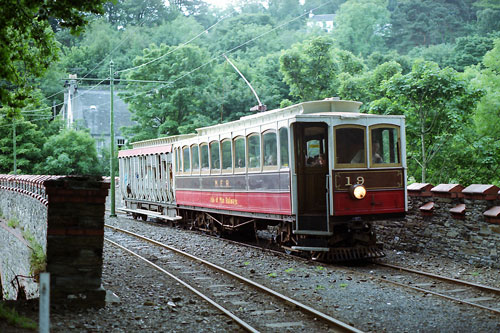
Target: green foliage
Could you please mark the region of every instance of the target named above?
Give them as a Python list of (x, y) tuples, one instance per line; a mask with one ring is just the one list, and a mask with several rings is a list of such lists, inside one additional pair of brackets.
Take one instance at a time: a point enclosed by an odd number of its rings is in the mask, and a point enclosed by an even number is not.
[(276, 278), (277, 277), (277, 273), (273, 272), (271, 273), (269, 273), (268, 276), (272, 278)]
[(46, 267), (46, 255), (41, 245), (37, 242), (35, 238), (28, 230), (22, 232), (24, 238), (28, 241), (31, 252), (30, 261), (30, 273), (34, 276), (36, 280), (38, 280), (39, 274), (45, 271)]
[(333, 40), (327, 37), (317, 37), (299, 44), (295, 44), (290, 50), (284, 51), (280, 59), (280, 69), (284, 74), (284, 80), (290, 87), (290, 94), (304, 101), (311, 100), (322, 99), (336, 95), (335, 91), (336, 85), (336, 77), (338, 73), (338, 68), (333, 56)]
[(368, 55), (375, 51), (381, 51), (385, 50), (385, 40), (390, 32), (390, 14), (387, 8), (387, 0), (350, 0), (341, 5), (336, 14), (334, 22), (334, 28), (332, 33), (340, 48), (350, 51), (357, 55)]
[[(210, 90), (211, 79), (209, 75), (211, 67), (207, 52), (201, 48), (191, 45), (178, 47), (163, 45), (159, 46), (153, 45), (144, 50), (143, 56), (138, 58), (133, 62), (137, 66), (162, 56), (161, 60), (157, 62), (157, 66), (145, 66), (137, 68), (128, 75), (128, 79), (144, 79), (170, 82), (161, 86), (155, 85), (140, 85), (128, 84), (128, 89), (134, 93), (124, 93), (123, 96), (129, 104), (130, 109), (133, 114), (132, 118), (139, 124), (125, 131), (129, 135), (133, 135), (131, 142), (141, 139), (153, 138), (164, 135), (174, 135), (189, 132), (203, 123), (209, 122), (216, 117), (215, 107), (211, 105)], [(191, 74), (192, 68), (201, 68)], [(182, 63), (177, 61), (183, 59)]]
[(417, 60), (414, 64), (412, 71), (406, 75), (396, 74), (389, 81), (384, 81), (383, 86), (386, 95), (394, 104), (398, 105), (397, 109), (403, 110), (406, 117), (407, 131), (407, 142), (418, 142), (419, 144), (408, 145), (409, 169), (409, 175), (416, 177), (417, 169), (421, 172), (421, 182), (427, 182), (426, 175), (428, 167), (432, 167), (431, 163), (433, 159), (444, 151), (443, 147), (449, 143), (451, 138), (460, 130), (469, 117), (468, 113), (474, 106), (480, 96), (480, 92), (474, 89), (470, 89), (466, 83), (460, 79), (457, 73), (450, 68), (440, 69), (436, 63)]
[(43, 74), (44, 70), (57, 58), (57, 47), (55, 42), (54, 33), (48, 22), (50, 18), (56, 21), (58, 27), (71, 29), (74, 33), (80, 32), (89, 19), (88, 13), (102, 13), (104, 0), (82, 1), (65, 0), (55, 1), (37, 1), (21, 2), (14, 0), (4, 0), (0, 9), (0, 36), (2, 36), (2, 43), (0, 43), (0, 81), (0, 105), (8, 105), (14, 107), (22, 107), (32, 91), (30, 80)]
[(0, 121), (0, 173), (9, 173), (13, 171), (14, 157), (13, 125), (15, 125), (16, 141), (16, 157), (17, 173), (33, 173), (34, 162), (38, 162), (42, 160), (42, 156), (40, 147), (44, 144), (46, 137), (38, 125), (23, 118), (22, 117), (14, 120), (8, 117), (3, 117)]
[(500, 125), (498, 120), (500, 119), (500, 38), (495, 41), (495, 47), (484, 56), (483, 64), (485, 68), (478, 74), (477, 79), (473, 81), (473, 85), (477, 88), (481, 88), (486, 92), (478, 104), (476, 113), (474, 118), (477, 129), (480, 134), (491, 137), (497, 140), (500, 140)]
[(12, 218), (10, 219), (9, 219), (8, 223), (7, 223), (9, 227), (14, 228), (14, 229), (18, 227), (20, 222), (19, 221), (17, 218)]
[(99, 175), (97, 154), (94, 139), (87, 132), (72, 130), (65, 130), (60, 133), (49, 138), (43, 146), (42, 154), (44, 157), (44, 161), (36, 165), (35, 170), (38, 174), (57, 175)]
[(30, 319), (22, 316), (18, 314), (15, 310), (8, 307), (2, 302), (0, 302), (0, 318), (6, 321), (9, 325), (13, 325), (20, 328), (36, 331), (38, 327), (37, 323)]
[(469, 5), (465, 2), (455, 2), (443, 0), (414, 0), (412, 1), (397, 1), (397, 5), (391, 15), (392, 33), (388, 40), (388, 45), (394, 48), (399, 52), (406, 52), (417, 46), (428, 46), (434, 44), (452, 43), (454, 39), (466, 33), (467, 22), (471, 21)]

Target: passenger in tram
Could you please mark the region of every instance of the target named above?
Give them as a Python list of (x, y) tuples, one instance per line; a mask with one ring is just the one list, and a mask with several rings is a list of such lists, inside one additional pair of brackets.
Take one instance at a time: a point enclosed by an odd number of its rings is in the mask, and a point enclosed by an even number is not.
[(357, 143), (353, 145), (354, 151), (358, 151), (357, 152), (351, 160), (350, 163), (352, 164), (356, 164), (365, 163), (365, 152), (364, 145), (361, 143)]
[(384, 161), (381, 155), (380, 150), (380, 143), (377, 141), (376, 141), (372, 143), (373, 148), (372, 159), (373, 163), (384, 163)]
[(313, 165), (315, 166), (322, 167), (326, 166), (326, 162), (325, 155), (323, 154), (319, 154), (316, 158)]

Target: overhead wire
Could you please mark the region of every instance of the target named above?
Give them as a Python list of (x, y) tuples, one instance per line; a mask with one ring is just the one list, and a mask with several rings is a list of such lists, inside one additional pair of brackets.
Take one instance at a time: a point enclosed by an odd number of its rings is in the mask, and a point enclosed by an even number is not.
[[(208, 65), (223, 56), (223, 55), (231, 53), (252, 42), (305, 16), (312, 12), (325, 6), (332, 1), (328, 1), (312, 9), (306, 11), (302, 14), (283, 23), (255, 37), (250, 39), (239, 45), (218, 54), (205, 63), (182, 75), (174, 80), (168, 81), (146, 80), (132, 80), (114, 79), (118, 81), (125, 81), (141, 83), (161, 83), (163, 84), (161, 88), (170, 86), (176, 82)], [(186, 42), (179, 45), (174, 49), (158, 57), (140, 65), (114, 72), (117, 74), (141, 68), (159, 60), (179, 49), (179, 48), (188, 44), (213, 28), (230, 15), (230, 13), (219, 20), (211, 26)], [(86, 78), (91, 73), (124, 42), (128, 38), (125, 38), (100, 62), (89, 72), (82, 78)], [(50, 106), (35, 110), (31, 110), (21, 111), (24, 113), (30, 113), (42, 110), (47, 110), (54, 107), (54, 106)], [(86, 91), (92, 90), (110, 78), (106, 78)], [(123, 98), (128, 99), (143, 94), (143, 92), (130, 96), (126, 96)], [(82, 96), (86, 93), (74, 97), (77, 98)], [(62, 105), (65, 103), (60, 103), (55, 106), (58, 106)], [(110, 103), (105, 103), (102, 105), (109, 104)]]
[(180, 48), (188, 44), (198, 38), (202, 35), (207, 33), (213, 28), (226, 18), (233, 13), (231, 13), (227, 15), (218, 20), (218, 21), (208, 28), (201, 32), (197, 35), (186, 42), (183, 43), (179, 45), (174, 49), (164, 54), (145, 63), (129, 68), (114, 72), (117, 73), (121, 73), (140, 68), (148, 65), (161, 59), (174, 52)]
[[(307, 15), (311, 12), (321, 8), (332, 2), (333, 1), (328, 1), (310, 10), (306, 11), (302, 14), (294, 18), (271, 29), (237, 46), (225, 51), (218, 54), (205, 63), (188, 72), (174, 80), (168, 82), (165, 84), (170, 85), (187, 76), (206, 66), (219, 58), (225, 54), (231, 53), (244, 46), (272, 32), (299, 19), (306, 15)], [(150, 63), (145, 63), (144, 66)], [(137, 68), (142, 66), (136, 66)]]

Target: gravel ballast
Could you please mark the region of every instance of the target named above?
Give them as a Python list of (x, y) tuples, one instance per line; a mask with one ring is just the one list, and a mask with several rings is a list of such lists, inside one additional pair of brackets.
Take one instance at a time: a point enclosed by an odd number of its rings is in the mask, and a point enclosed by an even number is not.
[[(500, 322), (494, 313), (381, 282), (365, 273), (356, 272), (356, 267), (348, 267), (309, 262), (242, 246), (189, 231), (155, 224), (135, 221), (120, 214), (118, 218), (108, 218), (107, 223), (122, 228), (137, 232), (213, 262), (315, 308), (364, 331), (377, 332), (500, 332)], [(113, 292), (118, 298), (111, 297), (105, 308), (75, 311), (56, 309), (52, 311), (51, 320), (52, 332), (231, 332), (241, 330), (227, 317), (222, 315), (196, 296), (173, 281), (151, 268), (147, 268), (143, 263), (106, 242), (104, 249), (103, 286), (111, 296)], [(499, 277), (500, 270), (473, 266), (463, 262), (417, 254), (386, 250), (387, 256), (383, 261), (484, 284), (499, 287)], [(36, 318), (37, 312), (27, 313)]]

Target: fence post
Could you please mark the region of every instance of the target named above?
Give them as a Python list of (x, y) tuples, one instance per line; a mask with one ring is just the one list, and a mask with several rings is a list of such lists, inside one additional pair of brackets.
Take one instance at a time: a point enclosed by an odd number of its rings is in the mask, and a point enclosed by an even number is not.
[(40, 287), (39, 310), (39, 333), (49, 333), (50, 327), (50, 273), (40, 273)]

